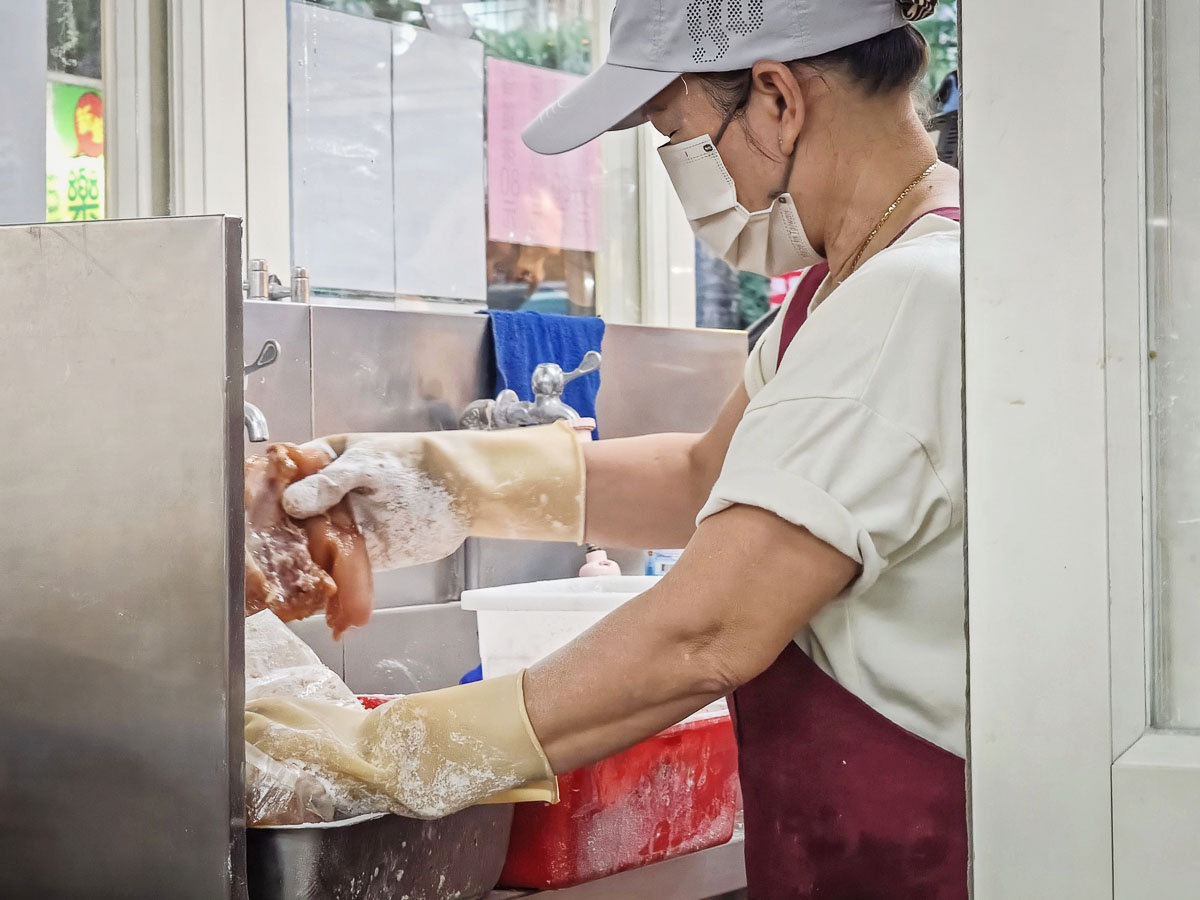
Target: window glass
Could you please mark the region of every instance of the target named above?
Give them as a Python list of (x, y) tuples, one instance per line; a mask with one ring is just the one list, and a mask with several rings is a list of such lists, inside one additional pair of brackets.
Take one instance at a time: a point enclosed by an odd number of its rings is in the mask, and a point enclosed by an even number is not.
[[(111, 3), (104, 0), (24, 0), (6, 5), (0, 35), (0, 55), (6, 63), (0, 87), (0, 223), (85, 221), (113, 217), (140, 217), (169, 214), (171, 206), (171, 140), (169, 18), (166, 4)], [(120, 119), (112, 110), (120, 105)]]
[(1152, 679), (1153, 723), (1160, 727), (1200, 728), (1200, 608), (1195, 589), (1200, 580), (1200, 306), (1195, 299), (1200, 286), (1200, 169), (1195, 161), (1194, 140), (1200, 126), (1195, 97), (1200, 84), (1200, 5), (1156, 0), (1148, 5), (1148, 174), (1148, 351), (1153, 529)]
[[(534, 114), (569, 89), (598, 63), (594, 49), (605, 16), (595, 0), (484, 0), (462, 3), (419, 3), (408, 0), (293, 0), (291, 94), (294, 261), (309, 268), (318, 294), (367, 294), (384, 299), (397, 296), (485, 304), (492, 308), (606, 316), (617, 321), (637, 321), (639, 268), (627, 257), (638, 241), (636, 134), (610, 135), (590, 146), (551, 159), (534, 155), (520, 143), (520, 131)], [(434, 71), (454, 85), (445, 91), (427, 88)], [(366, 28), (344, 21), (348, 16), (374, 21)], [(477, 65), (481, 80), (473, 87), (471, 73)]]
[(48, 0), (46, 14), (47, 33), (46, 76), (46, 221), (78, 221), (104, 218), (106, 214), (105, 129), (102, 59), (102, 0)]

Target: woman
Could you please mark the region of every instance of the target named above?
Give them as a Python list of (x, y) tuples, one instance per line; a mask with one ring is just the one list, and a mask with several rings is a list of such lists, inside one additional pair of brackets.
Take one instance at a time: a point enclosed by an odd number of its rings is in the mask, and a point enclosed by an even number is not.
[(328, 441), (337, 458), (323, 472), (289, 488), (284, 505), (296, 517), (316, 515), (349, 494), (377, 568), (424, 562), (452, 552), (467, 535), (589, 541), (607, 545), (688, 547), (671, 574), (566, 648), (521, 675), (407, 698), (374, 713), (334, 711), (309, 703), (262, 702), (249, 708), (246, 733), (268, 751), (307, 753), (381, 791), (396, 809), (437, 816), (508, 788), (553, 790), (551, 777), (618, 751), (733, 693), (746, 809), (747, 868), (753, 897), (966, 898), (965, 693), (958, 179), (937, 157), (910, 98), (928, 51), (909, 21), (932, 11), (926, 0), (839, 0), (659, 3), (623, 0), (615, 8), (610, 61), (527, 130), (526, 142), (538, 152), (563, 152), (613, 128), (649, 121), (670, 140), (660, 152), (698, 237), (737, 267), (768, 274), (828, 263), (823, 282), (811, 277), (749, 359), (745, 380), (706, 435), (657, 435), (580, 446), (559, 426), (499, 433), (350, 435)]

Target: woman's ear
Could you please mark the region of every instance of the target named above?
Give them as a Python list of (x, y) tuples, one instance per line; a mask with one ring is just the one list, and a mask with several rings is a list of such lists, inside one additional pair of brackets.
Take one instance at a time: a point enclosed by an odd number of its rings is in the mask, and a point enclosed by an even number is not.
[(775, 134), (766, 133), (761, 135), (768, 150), (778, 150), (784, 158), (792, 156), (805, 119), (805, 99), (799, 82), (791, 68), (783, 63), (772, 61), (762, 61), (753, 66), (749, 106), (756, 106), (770, 117), (771, 127), (775, 130)]

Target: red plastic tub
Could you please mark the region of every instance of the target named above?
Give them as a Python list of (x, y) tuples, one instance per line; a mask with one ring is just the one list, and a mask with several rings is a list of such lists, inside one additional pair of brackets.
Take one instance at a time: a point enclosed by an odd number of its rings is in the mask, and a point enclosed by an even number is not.
[(561, 889), (728, 842), (732, 837), (738, 805), (737, 750), (728, 714), (685, 722), (610, 759), (560, 777), (560, 804), (525, 803), (516, 807), (508, 853), (500, 884), (510, 888)]

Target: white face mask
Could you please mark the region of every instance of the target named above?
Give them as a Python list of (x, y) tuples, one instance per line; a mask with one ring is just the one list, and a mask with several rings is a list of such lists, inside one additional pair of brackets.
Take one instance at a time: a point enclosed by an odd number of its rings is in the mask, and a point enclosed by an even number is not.
[(696, 236), (721, 258), (739, 270), (770, 276), (796, 271), (819, 263), (823, 258), (811, 245), (789, 194), (783, 193), (765, 210), (750, 212), (738, 202), (734, 182), (716, 148), (716, 143), (708, 134), (689, 141), (660, 148), (659, 153)]

